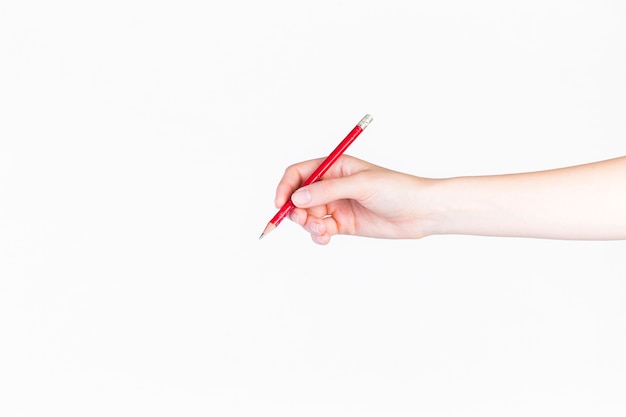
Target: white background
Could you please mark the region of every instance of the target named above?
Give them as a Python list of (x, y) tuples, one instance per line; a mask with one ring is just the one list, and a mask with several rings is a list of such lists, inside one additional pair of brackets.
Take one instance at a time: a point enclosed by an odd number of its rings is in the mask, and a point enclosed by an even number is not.
[(428, 177), (508, 173), (572, 165), (626, 154), (626, 6), (620, 1), (268, 1), (0, 1), (0, 416), (485, 416), (626, 415), (626, 242), (573, 242), (450, 236), (400, 241), (339, 237), (321, 248), (289, 220), (260, 242), (258, 236), (274, 212), (274, 191), (286, 165), (328, 154), (363, 115), (370, 112), (375, 120), (347, 152), (380, 165)]

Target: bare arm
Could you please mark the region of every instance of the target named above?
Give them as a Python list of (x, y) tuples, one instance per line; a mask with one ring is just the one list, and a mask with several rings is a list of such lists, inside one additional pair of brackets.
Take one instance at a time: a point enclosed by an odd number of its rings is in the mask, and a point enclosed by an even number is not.
[(626, 156), (614, 159), (565, 168), (536, 172), (495, 176), (451, 178), (435, 182), (431, 190), (439, 215), (438, 221), (432, 223), (432, 233), (447, 233), (563, 239), (626, 239)]
[(291, 165), (286, 171), (277, 188), (276, 203), (278, 208), (290, 197), (296, 206), (290, 218), (309, 232), (316, 243), (327, 244), (332, 235), (345, 234), (383, 238), (417, 238), (437, 234), (465, 234), (469, 235), (601, 240), (626, 239), (626, 157), (545, 171), (501, 175), (429, 179), (390, 170), (344, 155), (320, 182), (298, 189), (302, 181), (319, 163), (319, 159)]

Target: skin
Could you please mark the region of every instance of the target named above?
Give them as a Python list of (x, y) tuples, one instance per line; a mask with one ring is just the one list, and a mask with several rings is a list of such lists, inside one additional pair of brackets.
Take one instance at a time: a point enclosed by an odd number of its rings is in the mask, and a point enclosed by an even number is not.
[(392, 239), (417, 239), (432, 235), (453, 234), (587, 240), (605, 240), (626, 239), (626, 157), (622, 157), (575, 166), (543, 171), (500, 175), (430, 179), (390, 170), (344, 154), (329, 170), (322, 180), (302, 188), (298, 187), (323, 160), (318, 159), (297, 163), (287, 168), (277, 187), (275, 205), (280, 208), (290, 197), (296, 206), (289, 217), (310, 234), (314, 242), (323, 245), (328, 244), (332, 236), (339, 234)]

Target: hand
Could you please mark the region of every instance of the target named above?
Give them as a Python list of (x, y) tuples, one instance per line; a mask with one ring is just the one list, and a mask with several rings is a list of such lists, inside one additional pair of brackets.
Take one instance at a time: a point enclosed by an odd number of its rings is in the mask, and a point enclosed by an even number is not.
[(422, 190), (429, 185), (430, 180), (386, 169), (343, 154), (326, 173), (321, 180), (303, 188), (297, 189), (323, 160), (317, 159), (295, 164), (287, 168), (277, 188), (275, 203), (279, 209), (290, 197), (296, 207), (290, 214), (290, 219), (303, 227), (311, 236), (314, 242), (324, 245), (329, 243), (331, 236), (338, 234), (383, 238), (420, 238), (429, 234), (427, 228), (429, 213), (421, 209), (420, 199)]

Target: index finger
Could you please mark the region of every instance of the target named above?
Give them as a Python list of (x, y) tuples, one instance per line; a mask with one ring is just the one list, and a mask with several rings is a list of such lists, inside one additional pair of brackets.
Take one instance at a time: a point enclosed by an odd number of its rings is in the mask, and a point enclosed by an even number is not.
[[(294, 164), (290, 166), (285, 170), (284, 174), (277, 187), (275, 200), (275, 204), (278, 209), (290, 199), (292, 194), (302, 185), (317, 168), (323, 162), (325, 158), (314, 159)], [(357, 158), (344, 154), (337, 159), (335, 163), (326, 172), (322, 178), (335, 178), (341, 176), (348, 176), (375, 166)]]
[(275, 206), (278, 208), (282, 207), (291, 197), (291, 196), (300, 186), (315, 170), (322, 162), (323, 158), (314, 159), (294, 164), (287, 167), (276, 189)]

